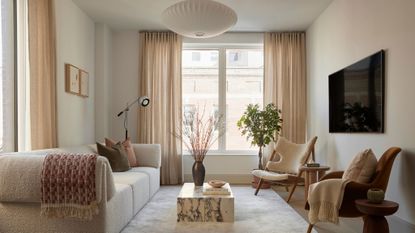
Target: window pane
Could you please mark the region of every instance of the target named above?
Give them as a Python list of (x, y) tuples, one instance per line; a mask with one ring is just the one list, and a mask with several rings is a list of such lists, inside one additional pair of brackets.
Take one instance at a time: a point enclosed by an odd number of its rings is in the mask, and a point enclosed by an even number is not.
[[(219, 63), (218, 59), (219, 55), (217, 50), (183, 50), (182, 57), (182, 85), (183, 91), (182, 95), (183, 101), (183, 112), (187, 117), (198, 110), (202, 112), (204, 110), (204, 119), (206, 119), (210, 116), (214, 115), (219, 115), (218, 100), (219, 100), (218, 96), (219, 94), (218, 89), (219, 69), (218, 65)], [(210, 148), (217, 151), (218, 148), (218, 141)]]
[(0, 3), (1, 7), (0, 12), (0, 152), (5, 152), (14, 151), (14, 55), (13, 51), (14, 47), (13, 14), (13, 1), (9, 0), (1, 0)]
[[(3, 140), (4, 134), (4, 128), (3, 121), (4, 123), (3, 116), (3, 104), (4, 106), (3, 99), (3, 78), (4, 80), (3, 73), (3, 61), (5, 58), (4, 59), (3, 48), (3, 22), (2, 24), (3, 18), (3, 13), (1, 8), (0, 10), (0, 21), (1, 19), (0, 26), (0, 59), (1, 57), (0, 64), (0, 151), (4, 150), (3, 149), (4, 139)], [(3, 1), (0, 1), (0, 7), (3, 3)]]
[(260, 49), (227, 49), (226, 52), (226, 79), (227, 83), (226, 90), (226, 127), (226, 150), (256, 150), (257, 148), (251, 147), (249, 142), (246, 141), (246, 137), (242, 136), (236, 125), (237, 122), (245, 110), (248, 104), (259, 104), (262, 109), (263, 101), (263, 51)]

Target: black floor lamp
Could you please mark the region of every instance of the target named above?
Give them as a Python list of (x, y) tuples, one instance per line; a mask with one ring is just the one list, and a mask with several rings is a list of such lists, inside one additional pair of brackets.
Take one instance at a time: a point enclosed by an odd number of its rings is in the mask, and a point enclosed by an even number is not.
[(123, 113), (124, 115), (124, 123), (125, 135), (125, 139), (129, 138), (128, 137), (128, 126), (127, 128), (128, 122), (128, 112), (130, 109), (130, 107), (136, 103), (138, 103), (138, 106), (145, 107), (147, 107), (150, 103), (150, 99), (146, 96), (142, 96), (135, 99), (131, 104), (127, 103), (127, 106), (122, 111), (117, 114), (117, 117), (120, 117)]

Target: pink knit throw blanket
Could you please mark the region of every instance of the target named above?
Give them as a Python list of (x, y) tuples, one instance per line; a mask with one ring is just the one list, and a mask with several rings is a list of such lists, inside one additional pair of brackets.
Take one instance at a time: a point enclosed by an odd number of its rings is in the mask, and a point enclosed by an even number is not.
[(98, 214), (98, 205), (96, 195), (95, 173), (97, 158), (97, 154), (81, 154), (58, 153), (54, 154), (48, 154), (44, 159), (41, 177), (41, 216), (52, 218), (60, 218), (71, 217), (83, 220), (91, 220), (93, 216)]

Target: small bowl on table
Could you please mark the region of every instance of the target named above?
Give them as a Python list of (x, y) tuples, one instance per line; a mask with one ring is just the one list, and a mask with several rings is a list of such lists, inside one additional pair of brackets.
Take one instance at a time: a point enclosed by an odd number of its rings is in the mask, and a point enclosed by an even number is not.
[(207, 182), (209, 183), (208, 184), (213, 187), (216, 188), (220, 188), (226, 184), (226, 182), (221, 180), (211, 180)]

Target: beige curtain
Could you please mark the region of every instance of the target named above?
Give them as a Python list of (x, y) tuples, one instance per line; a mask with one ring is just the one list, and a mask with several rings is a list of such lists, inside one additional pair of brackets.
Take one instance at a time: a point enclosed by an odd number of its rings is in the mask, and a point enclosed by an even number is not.
[(32, 149), (52, 148), (57, 146), (56, 108), (56, 64), (55, 31), (55, 24), (53, 0), (35, 0), (37, 1), (28, 0), (29, 48), (30, 82), (31, 136), (31, 143)]
[(151, 103), (149, 107), (139, 109), (138, 126), (138, 141), (141, 143), (154, 143), (161, 144), (162, 156), (161, 179), (161, 184), (177, 184), (182, 183), (181, 141), (171, 134), (179, 127), (181, 127), (181, 103), (182, 99), (181, 92), (181, 64), (182, 42), (181, 36), (170, 32), (141, 32), (140, 35), (140, 94), (150, 97)]
[(264, 83), (264, 100), (266, 104), (273, 102), (282, 110), (283, 125), (281, 135), (296, 143), (304, 143), (306, 138), (306, 91), (305, 32), (288, 32), (286, 33), (265, 33), (264, 44), (264, 74), (265, 78)]

